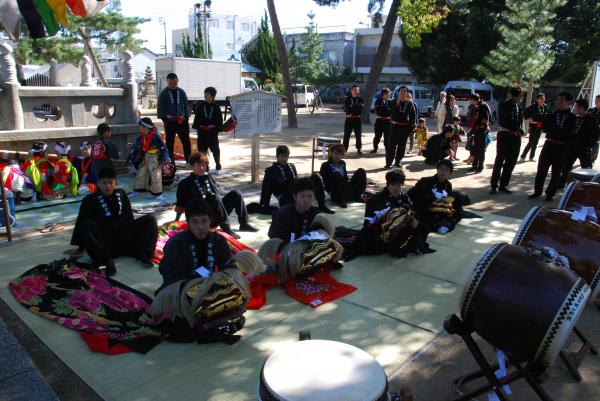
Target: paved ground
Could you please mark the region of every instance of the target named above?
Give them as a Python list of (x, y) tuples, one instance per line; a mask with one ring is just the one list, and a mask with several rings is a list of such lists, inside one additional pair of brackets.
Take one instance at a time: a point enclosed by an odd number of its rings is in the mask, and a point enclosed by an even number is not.
[[(469, 370), (474, 366), (461, 343), (451, 336), (444, 336), (428, 347), (392, 379), (392, 387), (407, 385), (414, 389), (418, 400), (432, 400), (443, 399), (451, 387), (449, 379), (465, 369)], [(483, 174), (474, 175), (466, 172), (468, 166), (458, 161), (452, 180), (454, 188), (467, 194), (473, 202), (471, 210), (491, 213), (514, 218), (522, 218), (530, 208), (545, 202), (527, 200), (535, 174), (536, 163), (526, 162), (517, 164), (510, 187), (516, 192), (512, 195), (488, 195), (490, 171), (495, 155), (495, 141), (488, 149), (486, 157), (486, 169)], [(261, 140), (261, 170), (274, 161), (275, 147), (285, 142), (292, 150), (291, 161), (295, 162), (301, 175), (310, 173), (312, 136), (323, 135), (341, 137), (344, 116), (339, 109), (328, 109), (324, 112), (312, 115), (301, 109), (299, 115), (300, 129), (284, 129), (282, 133), (263, 136)], [(52, 387), (61, 399), (93, 399), (94, 393), (47, 348), (28, 329), (4, 304), (0, 302), (0, 315), (11, 331), (30, 355), (46, 379), (59, 384)], [(235, 138), (230, 134), (221, 134), (222, 162), (225, 170), (219, 180), (222, 185), (241, 189), (245, 193), (256, 193), (259, 189), (258, 184), (250, 184), (250, 138)], [(598, 399), (597, 393), (600, 364), (597, 357), (589, 357), (584, 363), (584, 384), (575, 386), (559, 372), (549, 385), (554, 390), (558, 400)], [(350, 170), (360, 167), (365, 168), (374, 188), (384, 186), (383, 152), (373, 155), (365, 153), (371, 150), (372, 125), (364, 125), (363, 140), (365, 155), (359, 157), (354, 153), (353, 138), (347, 162)], [(407, 186), (412, 186), (421, 177), (434, 174), (434, 169), (424, 164), (422, 158), (413, 153), (407, 155), (403, 164), (408, 179)], [(456, 244), (455, 249), (467, 249), (475, 238), (466, 236)], [(57, 212), (56, 217), (59, 221), (69, 221), (73, 217), (69, 214)], [(598, 330), (589, 330), (588, 334), (592, 340), (598, 340)], [(51, 239), (69, 234), (64, 232), (41, 237)], [(19, 238), (29, 237), (33, 232), (18, 233)], [(466, 158), (467, 152), (463, 149), (458, 153), (461, 159)], [(585, 318), (589, 315), (594, 319), (597, 311), (587, 311)], [(316, 154), (315, 169), (319, 168), (320, 160)], [(435, 124), (431, 119), (427, 124), (432, 131)], [(77, 387), (81, 393), (70, 392)], [(519, 400), (532, 399), (525, 396)]]

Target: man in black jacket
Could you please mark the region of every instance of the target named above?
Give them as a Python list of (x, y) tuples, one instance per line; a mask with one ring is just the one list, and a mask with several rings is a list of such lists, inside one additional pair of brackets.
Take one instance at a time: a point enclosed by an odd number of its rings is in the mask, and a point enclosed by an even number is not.
[(425, 149), (421, 152), (425, 158), (425, 163), (436, 166), (439, 161), (449, 156), (451, 152), (451, 139), (454, 135), (455, 131), (453, 125), (446, 125), (443, 129), (441, 133), (434, 135), (427, 140)]
[(487, 137), (489, 133), (489, 127), (491, 119), (491, 112), (489, 106), (482, 100), (478, 94), (471, 94), (469, 100), (474, 107), (473, 112), (475, 116), (472, 129), (473, 135), (473, 151), (474, 159), (470, 172), (481, 173), (485, 166), (485, 155), (487, 144)]
[(390, 98), (390, 88), (383, 88), (381, 91), (381, 97), (376, 100), (375, 105), (376, 120), (374, 124), (374, 129), (373, 150), (369, 153), (377, 153), (379, 143), (383, 135), (384, 148), (387, 149), (388, 143), (388, 138), (391, 125), (391, 111), (390, 107), (391, 103)]
[(576, 121), (576, 116), (570, 111), (571, 103), (574, 97), (568, 92), (560, 92), (558, 102), (559, 109), (551, 113), (542, 128), (546, 133), (546, 139), (539, 158), (534, 187), (534, 193), (529, 196), (530, 199), (539, 198), (542, 194), (544, 184), (550, 167), (552, 167), (552, 172), (551, 179), (546, 189), (546, 201), (552, 201), (556, 192), (566, 160), (569, 145), (573, 139), (573, 133), (575, 129)]
[(195, 115), (192, 127), (197, 130), (197, 143), (198, 151), (207, 153), (209, 149), (213, 155), (216, 171), (221, 170), (220, 157), (220, 149), (219, 145), (218, 134), (223, 128), (223, 119), (221, 109), (214, 101), (216, 96), (217, 90), (213, 87), (207, 87), (204, 92), (205, 101), (198, 104), (195, 109)]
[(401, 168), (401, 162), (405, 155), (406, 151), (406, 146), (408, 138), (412, 135), (417, 122), (417, 111), (413, 102), (408, 99), (408, 90), (406, 86), (401, 86), (399, 89), (398, 97), (392, 101), (391, 108), (391, 128), (388, 139), (388, 146), (386, 150), (386, 163), (385, 168), (390, 168), (393, 162), (395, 167)]
[(344, 126), (344, 132), (343, 145), (347, 152), (349, 146), (350, 136), (353, 130), (355, 135), (357, 152), (362, 155), (361, 147), (362, 149), (362, 137), (361, 114), (364, 103), (363, 99), (359, 96), (359, 89), (358, 85), (354, 84), (351, 89), (351, 94), (345, 100), (344, 110), (346, 115)]
[(268, 231), (269, 238), (278, 238), (287, 243), (291, 242), (294, 238), (298, 238), (308, 233), (310, 225), (320, 210), (313, 206), (315, 194), (315, 187), (313, 182), (308, 178), (299, 178), (294, 182), (293, 197), (293, 203), (290, 203), (278, 209), (276, 213), (273, 215), (272, 222)]
[(187, 95), (184, 90), (178, 87), (178, 76), (174, 73), (169, 73), (166, 78), (168, 86), (162, 90), (158, 97), (157, 112), (157, 117), (163, 121), (166, 138), (166, 146), (171, 160), (174, 160), (174, 147), (175, 135), (178, 135), (183, 146), (186, 163), (191, 153), (191, 145), (189, 135), (189, 107)]
[(537, 147), (542, 131), (542, 127), (547, 118), (550, 113), (550, 109), (545, 102), (545, 93), (538, 93), (535, 98), (535, 102), (525, 109), (524, 114), (524, 119), (529, 119), (529, 140), (521, 155), (521, 159), (525, 161), (528, 151), (530, 154), (529, 160), (533, 162)]
[(106, 266), (105, 275), (110, 276), (116, 273), (114, 258), (123, 255), (132, 255), (142, 263), (146, 265), (152, 266), (151, 259), (155, 247), (158, 234), (157, 222), (155, 216), (148, 214), (134, 220), (130, 202), (125, 191), (116, 187), (116, 174), (113, 169), (107, 168), (100, 171), (97, 178), (98, 192), (87, 195), (82, 201), (73, 232), (71, 241), (71, 245), (77, 245), (78, 249), (72, 249), (65, 252), (71, 254), (79, 254), (85, 249), (96, 267)]
[(511, 98), (503, 102), (499, 106), (499, 127), (497, 135), (497, 152), (490, 183), (491, 187), (490, 194), (496, 194), (497, 190), (509, 194), (513, 192), (508, 187), (513, 170), (517, 162), (519, 154), (521, 142), (521, 137), (524, 133), (522, 126), (524, 113), (523, 108), (521, 104), (523, 95), (521, 87), (510, 87), (510, 94)]
[[(290, 150), (288, 146), (284, 145), (279, 145), (276, 149), (276, 161), (270, 167), (266, 168), (261, 188), (261, 195), (259, 203), (252, 203), (248, 205), (248, 213), (261, 213), (270, 215), (278, 208), (270, 206), (270, 199), (273, 194), (277, 199), (280, 207), (293, 202), (293, 188), (298, 175), (295, 165), (288, 162), (290, 154)], [(320, 211), (324, 213), (333, 214), (334, 212), (325, 205), (325, 192), (321, 177), (315, 173), (310, 178), (314, 183), (316, 190), (315, 195)]]
[(588, 108), (588, 102), (584, 99), (578, 99), (575, 103), (574, 111), (576, 115), (576, 121), (573, 140), (569, 145), (568, 153), (559, 184), (559, 188), (563, 189), (566, 186), (569, 174), (578, 158), (581, 168), (593, 168), (592, 156), (593, 150), (595, 146), (600, 138), (600, 129), (595, 118), (587, 112)]

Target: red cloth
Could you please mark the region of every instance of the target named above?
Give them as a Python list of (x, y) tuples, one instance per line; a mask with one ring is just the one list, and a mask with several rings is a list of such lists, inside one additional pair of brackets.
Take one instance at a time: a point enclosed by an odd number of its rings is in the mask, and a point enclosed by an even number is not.
[(303, 278), (289, 278), (284, 284), (284, 291), (291, 297), (302, 303), (309, 305), (314, 308), (337, 299), (345, 296), (357, 290), (357, 288), (353, 286), (339, 282), (332, 277), (329, 270), (320, 270), (316, 274)]
[(120, 343), (118, 343), (111, 345), (108, 342), (108, 337), (100, 334), (92, 334), (80, 331), (80, 335), (86, 343), (91, 351), (95, 352), (108, 354), (111, 355), (115, 355), (133, 352), (130, 348)]
[(251, 294), (251, 298), (248, 304), (247, 309), (257, 310), (262, 308), (266, 302), (266, 292), (271, 289), (277, 287), (279, 282), (277, 274), (265, 274), (263, 275), (255, 276), (250, 280), (249, 285)]

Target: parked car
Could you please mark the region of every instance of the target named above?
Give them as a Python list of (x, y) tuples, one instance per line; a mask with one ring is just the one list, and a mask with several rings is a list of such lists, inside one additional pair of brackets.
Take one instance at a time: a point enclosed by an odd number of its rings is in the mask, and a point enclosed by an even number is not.
[[(419, 114), (428, 117), (432, 115), (434, 108), (434, 102), (431, 90), (425, 86), (417, 85), (399, 85), (395, 87), (393, 92), (391, 96), (392, 99), (397, 97), (399, 90), (401, 86), (406, 86), (408, 90), (413, 96), (413, 101), (417, 106)], [(374, 112), (375, 102), (377, 99), (381, 98), (381, 91), (378, 91), (373, 98), (371, 104), (371, 111)]]
[(312, 85), (298, 84), (294, 84), (292, 89), (295, 97), (295, 101), (296, 105), (301, 106), (309, 107), (312, 103), (315, 97), (314, 89)]
[(455, 96), (459, 110), (459, 114), (461, 118), (465, 119), (468, 111), (470, 95), (476, 93), (489, 105), (492, 116), (492, 123), (496, 121), (498, 109), (498, 102), (493, 93), (494, 89), (491, 84), (472, 81), (449, 81), (446, 85), (444, 91), (449, 95), (451, 94)]

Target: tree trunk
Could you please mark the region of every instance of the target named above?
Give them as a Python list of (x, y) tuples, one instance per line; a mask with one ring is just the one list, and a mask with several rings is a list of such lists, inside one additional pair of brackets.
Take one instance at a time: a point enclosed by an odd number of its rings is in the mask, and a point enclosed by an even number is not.
[(99, 62), (91, 46), (89, 38), (80, 26), (78, 31), (82, 38), (84, 45), (85, 53), (89, 56), (93, 63), (99, 79), (103, 87), (109, 87), (108, 83), (100, 66)]
[(288, 58), (283, 39), (274, 3), (274, 0), (267, 0), (267, 5), (273, 31), (273, 35), (276, 43), (281, 66), (285, 89), (285, 94), (287, 98), (286, 102), (288, 115), (288, 128), (298, 128), (295, 106)]
[(361, 119), (363, 123), (370, 123), (370, 109), (371, 101), (376, 91), (378, 83), (385, 61), (387, 54), (389, 50), (394, 33), (394, 29), (398, 18), (398, 9), (400, 4), (400, 0), (393, 0), (389, 10), (386, 22), (384, 26), (382, 35), (375, 57), (371, 66), (366, 85), (366, 89), (364, 97), (365, 106), (362, 111)]

